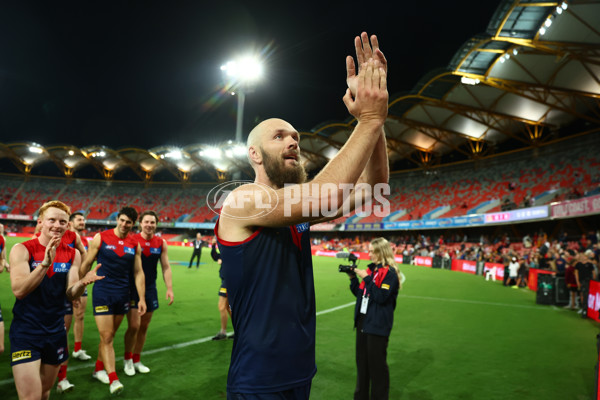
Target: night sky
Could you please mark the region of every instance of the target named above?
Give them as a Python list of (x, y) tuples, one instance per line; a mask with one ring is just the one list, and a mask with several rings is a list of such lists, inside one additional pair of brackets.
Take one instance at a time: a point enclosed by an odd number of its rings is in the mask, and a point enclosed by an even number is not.
[(447, 65), (454, 54), (467, 39), (484, 31), (500, 1), (467, 0), (458, 3), (445, 1), (346, 2), (335, 5), (324, 2), (264, 2), (221, 1), (217, 2), (151, 1), (63, 2), (4, 2), (0, 7), (0, 143), (33, 141), (42, 145), (71, 144), (81, 147), (100, 144), (116, 149), (133, 146), (148, 149), (162, 145), (186, 146), (197, 143), (214, 143), (234, 138), (236, 98), (222, 92), (223, 82), (220, 66), (234, 56), (251, 50), (262, 51), (267, 56), (265, 77), (253, 92), (247, 95), (244, 123), (246, 135), (256, 122), (269, 117), (280, 117), (289, 121), (300, 131), (307, 131), (324, 122), (344, 120), (349, 116), (341, 99), (345, 91), (345, 56), (354, 53), (353, 38), (362, 31), (377, 34), (390, 66), (388, 84), (391, 95), (411, 90), (427, 72)]

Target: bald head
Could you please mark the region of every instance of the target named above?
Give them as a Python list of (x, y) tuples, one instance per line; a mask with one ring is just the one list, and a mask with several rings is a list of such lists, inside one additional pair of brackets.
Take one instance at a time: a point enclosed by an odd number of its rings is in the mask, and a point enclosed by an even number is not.
[(252, 146), (260, 146), (262, 142), (265, 135), (269, 132), (273, 132), (280, 129), (286, 130), (290, 130), (295, 131), (292, 125), (285, 121), (281, 119), (275, 118), (270, 118), (259, 123), (249, 134), (247, 141), (247, 148), (250, 148)]
[[(274, 118), (270, 118), (259, 123), (249, 134), (247, 141), (247, 150), (250, 150), (251, 146), (256, 152), (261, 148), (266, 136), (279, 130), (288, 131), (295, 131), (295, 128), (290, 124), (282, 119)], [(251, 165), (254, 167), (254, 163), (248, 152), (248, 157)]]

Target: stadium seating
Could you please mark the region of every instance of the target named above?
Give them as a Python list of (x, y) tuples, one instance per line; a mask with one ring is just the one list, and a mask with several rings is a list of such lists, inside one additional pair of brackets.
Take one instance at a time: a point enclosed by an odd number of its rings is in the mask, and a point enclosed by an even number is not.
[[(395, 221), (443, 218), (468, 214), (500, 211), (507, 203), (514, 207), (537, 205), (600, 193), (600, 160), (595, 148), (578, 142), (563, 142), (555, 145), (466, 164), (394, 174), (390, 178), (391, 193), (388, 197), (390, 204), (390, 213), (383, 221)], [(157, 212), (162, 222), (206, 222), (215, 220), (216, 214), (206, 205), (206, 198), (213, 184), (197, 184), (184, 186), (180, 184), (128, 182), (100, 182), (73, 179), (69, 180), (31, 177), (25, 180), (19, 176), (0, 175), (0, 184), (3, 189), (0, 195), (0, 212), (7, 213), (32, 215), (43, 202), (58, 198), (70, 205), (73, 211), (82, 211), (88, 219), (108, 219), (123, 206), (130, 205), (141, 211), (151, 209)], [(353, 214), (337, 219), (332, 223), (371, 223), (383, 220), (371, 211), (361, 215)]]

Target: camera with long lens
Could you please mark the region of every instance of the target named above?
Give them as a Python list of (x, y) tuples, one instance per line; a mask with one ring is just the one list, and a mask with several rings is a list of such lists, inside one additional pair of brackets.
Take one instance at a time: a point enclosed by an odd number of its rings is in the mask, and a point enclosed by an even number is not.
[(347, 260), (352, 263), (349, 265), (340, 264), (338, 270), (339, 272), (348, 273), (353, 273), (355, 268), (356, 268), (356, 262), (359, 258), (357, 256), (351, 253), (341, 253), (341, 252), (336, 254), (337, 259), (338, 258), (347, 258)]

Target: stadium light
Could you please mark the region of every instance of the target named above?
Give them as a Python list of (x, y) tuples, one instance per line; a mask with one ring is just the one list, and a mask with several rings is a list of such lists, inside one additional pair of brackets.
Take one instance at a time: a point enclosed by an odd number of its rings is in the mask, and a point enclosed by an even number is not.
[(210, 147), (205, 149), (205, 150), (201, 152), (201, 156), (211, 159), (218, 159), (222, 157), (221, 149), (214, 147)]
[(182, 154), (180, 150), (173, 150), (164, 155), (166, 156), (164, 157), (176, 159), (178, 160), (182, 159)]
[(467, 76), (462, 76), (461, 79), (461, 83), (468, 85), (476, 85), (480, 83), (480, 80), (475, 78), (465, 77)]
[(262, 77), (263, 69), (261, 62), (256, 58), (251, 56), (247, 56), (238, 60), (229, 61), (225, 64), (221, 66), (221, 70), (231, 79), (243, 83), (249, 83), (257, 81)]
[(245, 146), (241, 145), (236, 145), (233, 149), (234, 154), (237, 156), (242, 156), (246, 155), (246, 150)]
[(39, 148), (41, 147), (34, 146), (30, 146), (29, 149), (30, 152), (33, 153), (39, 154), (43, 153), (43, 149)]
[(220, 67), (225, 81), (225, 85), (232, 95), (238, 95), (238, 97), (235, 138), (236, 142), (242, 142), (243, 120), (243, 115), (245, 99), (246, 94), (251, 92), (254, 88), (255, 84), (262, 78), (264, 71), (263, 65), (258, 57), (250, 56), (246, 56), (235, 60), (229, 61)]

